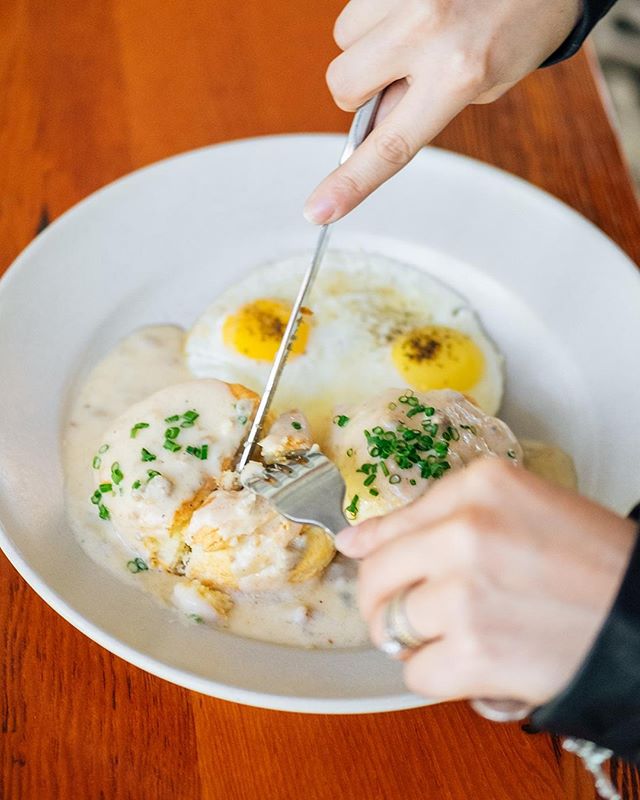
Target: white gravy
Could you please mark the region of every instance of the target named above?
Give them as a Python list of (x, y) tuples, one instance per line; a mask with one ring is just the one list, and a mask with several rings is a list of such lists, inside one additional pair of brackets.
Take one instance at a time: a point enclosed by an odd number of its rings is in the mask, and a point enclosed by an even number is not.
[[(67, 509), (73, 531), (88, 554), (98, 563), (129, 583), (150, 592), (164, 605), (177, 607), (185, 619), (208, 624), (206, 610), (191, 593), (183, 591), (174, 592), (175, 586), (184, 584), (184, 578), (157, 571), (129, 572), (127, 565), (136, 555), (120, 540), (110, 522), (99, 519), (95, 506), (88, 501), (93, 491), (92, 459), (110, 422), (134, 404), (164, 387), (194, 378), (185, 365), (183, 354), (184, 332), (173, 326), (156, 326), (137, 331), (126, 338), (94, 368), (72, 404), (65, 428), (63, 451)], [(320, 579), (293, 586), (278, 595), (233, 593), (234, 607), (224, 627), (239, 635), (304, 647), (358, 647), (367, 641), (366, 629), (358, 613), (355, 600), (355, 564), (338, 556)]]
[[(124, 581), (150, 592), (164, 605), (175, 607), (185, 620), (205, 624), (218, 624), (192, 593), (175, 587), (184, 587), (184, 578), (152, 570), (132, 574), (126, 566), (136, 555), (118, 537), (110, 522), (100, 519), (89, 499), (93, 491), (91, 462), (109, 423), (129, 407), (162, 388), (194, 378), (186, 367), (183, 352), (185, 332), (173, 326), (154, 326), (137, 331), (126, 338), (94, 368), (72, 404), (65, 428), (63, 447), (67, 510), (73, 531), (90, 557)], [(361, 646), (367, 642), (366, 628), (358, 613), (355, 598), (355, 564), (339, 555), (319, 579), (296, 585), (279, 594), (233, 594), (234, 606), (224, 627), (237, 635), (309, 648)], [(525, 465), (537, 473), (563, 485), (575, 487), (575, 475), (570, 458), (556, 447), (524, 441)]]

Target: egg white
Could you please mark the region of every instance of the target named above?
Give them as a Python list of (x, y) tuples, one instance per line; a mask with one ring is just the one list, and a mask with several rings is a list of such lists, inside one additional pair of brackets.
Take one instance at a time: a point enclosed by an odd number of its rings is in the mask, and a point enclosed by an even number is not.
[[(372, 394), (402, 384), (402, 379), (393, 362), (391, 353), (393, 340), (408, 331), (429, 325), (439, 325), (453, 328), (469, 336), (484, 354), (484, 371), (479, 381), (466, 391), (486, 413), (495, 414), (499, 408), (503, 392), (503, 358), (484, 331), (477, 315), (464, 298), (422, 270), (379, 255), (333, 251), (327, 254), (307, 304), (313, 312), (306, 352), (288, 360), (273, 407), (276, 412), (298, 407), (305, 412), (321, 444), (337, 405), (362, 401)], [(299, 255), (255, 269), (244, 280), (225, 291), (204, 312), (187, 336), (186, 350), (189, 369), (198, 377), (214, 377), (229, 382), (240, 383), (257, 392), (262, 392), (271, 362), (254, 360), (237, 352), (223, 341), (222, 329), (225, 318), (246, 304), (261, 298), (273, 298), (293, 302), (301, 277), (308, 264), (308, 255)]]

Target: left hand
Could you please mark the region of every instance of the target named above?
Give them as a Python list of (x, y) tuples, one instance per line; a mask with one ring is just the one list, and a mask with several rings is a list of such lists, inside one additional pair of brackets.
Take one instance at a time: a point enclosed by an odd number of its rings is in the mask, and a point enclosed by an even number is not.
[(489, 697), (518, 699), (536, 706), (548, 701), (566, 686), (586, 655), (613, 602), (634, 542), (635, 524), (570, 491), (554, 486), (519, 468), (496, 458), (487, 458), (437, 482), (429, 492), (409, 506), (384, 517), (372, 519), (339, 534), (335, 544), (345, 555), (362, 560), (359, 579), (359, 604), (375, 644), (382, 642), (384, 608), (395, 593), (408, 588), (405, 608), (412, 627), (430, 643), (408, 654), (403, 671), (409, 689), (431, 698)]

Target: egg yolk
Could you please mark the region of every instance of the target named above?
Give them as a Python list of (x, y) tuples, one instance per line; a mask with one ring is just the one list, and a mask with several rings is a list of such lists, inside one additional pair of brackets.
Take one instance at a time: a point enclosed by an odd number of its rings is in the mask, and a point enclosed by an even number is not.
[[(275, 299), (258, 299), (243, 306), (224, 320), (222, 334), (224, 343), (243, 355), (255, 360), (272, 361), (276, 354), (286, 327), (292, 307), (283, 301)], [(300, 323), (290, 351), (292, 356), (304, 354), (309, 334), (309, 325), (303, 317)]]
[(409, 385), (419, 390), (443, 389), (447, 388), (463, 392), (472, 388), (481, 377), (484, 367), (484, 354), (471, 338), (457, 330), (441, 326), (427, 326), (406, 333), (395, 341), (392, 348), (392, 359), (398, 371)]

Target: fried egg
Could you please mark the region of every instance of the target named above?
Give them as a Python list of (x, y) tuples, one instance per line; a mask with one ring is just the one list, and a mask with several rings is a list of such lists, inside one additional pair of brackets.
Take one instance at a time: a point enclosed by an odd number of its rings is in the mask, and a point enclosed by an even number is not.
[(486, 414), (460, 393), (449, 390), (419, 392), (403, 389), (390, 389), (354, 407), (341, 407), (328, 442), (327, 454), (336, 464), (344, 477), (347, 488), (345, 506), (347, 518), (359, 522), (373, 516), (380, 516), (411, 502), (423, 494), (438, 480), (450, 471), (461, 469), (476, 458), (487, 456), (502, 458), (515, 466), (522, 466), (523, 451), (516, 437), (504, 422)]
[[(502, 357), (483, 329), (476, 313), (460, 295), (423, 271), (382, 256), (332, 252), (327, 255), (313, 289), (275, 399), (275, 411), (295, 407), (303, 409), (321, 445), (326, 441), (333, 407), (340, 403), (357, 403), (375, 392), (401, 384), (420, 391), (448, 388), (468, 394), (486, 413), (494, 414), (500, 406), (503, 390)], [(261, 392), (282, 336), (308, 257), (298, 256), (254, 270), (243, 281), (223, 292), (194, 325), (185, 342), (189, 369), (198, 377), (216, 377)]]

